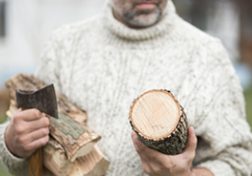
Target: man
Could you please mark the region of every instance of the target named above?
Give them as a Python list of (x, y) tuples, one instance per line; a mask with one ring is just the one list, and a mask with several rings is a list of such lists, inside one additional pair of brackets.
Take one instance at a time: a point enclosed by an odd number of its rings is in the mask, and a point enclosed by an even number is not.
[[(57, 88), (89, 113), (89, 125), (104, 137), (99, 146), (108, 156), (111, 162), (107, 176), (139, 176), (145, 173), (150, 175), (169, 176), (250, 176), (252, 165), (252, 138), (249, 127), (245, 120), (244, 103), (241, 87), (232, 67), (228, 57), (220, 42), (195, 28), (177, 16), (171, 0), (110, 0), (107, 5), (103, 16), (88, 21), (66, 26), (56, 31), (46, 48), (38, 76), (49, 83), (53, 82)], [(191, 128), (189, 130), (189, 140), (185, 151), (181, 154), (174, 156), (165, 155), (150, 149), (141, 144), (132, 130), (128, 122), (128, 112), (133, 99), (146, 90), (163, 88), (171, 90), (185, 108)], [(16, 113), (6, 129), (1, 141), (1, 156), (6, 165), (15, 173), (25, 172), (25, 159), (29, 156), (38, 148), (46, 144), (48, 140), (48, 121), (38, 110), (27, 110)]]

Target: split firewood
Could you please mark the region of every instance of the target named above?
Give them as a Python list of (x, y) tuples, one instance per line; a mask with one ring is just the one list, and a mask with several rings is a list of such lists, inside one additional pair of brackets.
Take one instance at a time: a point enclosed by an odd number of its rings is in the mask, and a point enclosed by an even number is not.
[[(74, 108), (73, 105), (67, 102), (65, 97), (61, 97), (58, 101), (59, 101), (59, 110), (58, 119), (50, 118), (50, 134), (55, 140), (61, 144), (66, 152), (67, 157), (70, 161), (74, 161), (77, 158), (85, 155), (91, 151), (92, 147), (90, 147), (91, 144), (95, 144), (100, 138), (100, 136), (93, 132), (86, 126), (82, 125), (71, 118), (68, 113), (72, 115), (77, 111), (77, 108)], [(11, 106), (10, 110), (15, 110), (16, 106), (16, 90), (35, 91), (44, 87), (46, 84), (32, 76), (19, 75), (7, 81), (6, 85), (10, 92), (10, 98), (15, 101), (11, 101)], [(85, 115), (84, 117), (86, 121), (86, 115), (82, 111), (81, 114)], [(71, 111), (71, 106), (74, 110), (76, 111)]]
[(71, 173), (69, 176), (104, 176), (109, 166), (109, 162), (99, 149), (98, 147), (95, 147), (93, 151), (90, 152), (90, 153), (83, 157), (81, 157), (76, 160), (76, 164), (73, 165)]
[(133, 129), (137, 134), (141, 142), (142, 142), (147, 146), (160, 152), (171, 155), (182, 153), (187, 143), (188, 133), (188, 127), (186, 115), (182, 107), (170, 91), (162, 90), (152, 90), (144, 93), (137, 98), (132, 104), (129, 116), (129, 120), (131, 125)]
[(56, 142), (52, 140), (50, 140), (48, 144), (44, 150), (44, 163), (45, 167), (49, 169), (51, 173), (52, 173), (56, 176), (101, 176), (105, 175), (109, 165), (109, 161), (99, 149), (96, 145), (91, 152), (84, 156), (78, 158), (74, 161), (72, 162), (68, 160), (66, 158), (64, 150), (61, 145), (60, 145)]
[[(100, 136), (95, 133), (87, 127), (87, 116), (86, 112), (74, 104), (69, 101), (64, 95), (57, 93), (58, 108), (59, 114), (58, 113), (59, 119), (49, 117), (50, 119), (50, 134), (51, 136), (48, 144), (44, 148), (44, 166), (51, 172), (55, 175), (74, 175), (78, 173), (79, 175), (88, 176), (90, 174), (93, 176), (101, 176), (105, 175), (107, 169), (109, 164), (108, 160), (105, 157), (95, 145), (100, 138)], [(11, 99), (10, 102), (10, 107), (7, 114), (10, 118), (14, 112), (17, 111), (16, 104), (16, 99), (15, 95), (17, 89), (25, 90), (29, 90), (33, 91), (41, 88), (45, 86), (45, 84), (34, 76), (21, 74), (14, 77), (7, 81), (6, 85), (9, 90)]]

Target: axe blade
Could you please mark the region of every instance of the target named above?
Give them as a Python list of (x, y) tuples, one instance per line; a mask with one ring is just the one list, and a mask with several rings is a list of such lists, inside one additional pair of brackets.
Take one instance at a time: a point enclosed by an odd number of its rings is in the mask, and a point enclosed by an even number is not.
[(19, 90), (16, 91), (16, 97), (17, 107), (25, 110), (26, 109), (36, 108), (37, 109), (44, 113), (45, 113), (55, 118), (58, 118), (58, 112), (56, 95), (55, 90), (53, 84), (52, 84), (40, 89), (35, 91)]

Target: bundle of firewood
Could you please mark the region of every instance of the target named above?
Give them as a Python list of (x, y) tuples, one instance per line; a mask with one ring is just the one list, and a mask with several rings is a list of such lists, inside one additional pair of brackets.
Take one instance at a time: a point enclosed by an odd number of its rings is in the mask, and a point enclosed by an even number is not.
[[(59, 119), (50, 118), (50, 139), (48, 144), (43, 150), (44, 159), (43, 160), (44, 166), (52, 173), (57, 176), (101, 176), (105, 175), (107, 168), (108, 170), (109, 163), (105, 156), (99, 149), (96, 144), (101, 137), (87, 127), (87, 113), (83, 110), (68, 100), (64, 95), (57, 92), (57, 99)], [(34, 91), (44, 87), (46, 83), (31, 75), (20, 74), (12, 78), (6, 82), (6, 86), (9, 90), (10, 94), (10, 107), (6, 114), (10, 117), (12, 117), (12, 115), (17, 109), (16, 94), (16, 90), (21, 90)]]

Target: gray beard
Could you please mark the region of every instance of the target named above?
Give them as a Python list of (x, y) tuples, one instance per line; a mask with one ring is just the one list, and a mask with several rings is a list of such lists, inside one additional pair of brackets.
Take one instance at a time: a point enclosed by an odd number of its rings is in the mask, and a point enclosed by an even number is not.
[[(150, 11), (146, 10), (147, 11), (143, 11), (136, 13), (138, 12), (128, 12), (123, 15), (124, 19), (125, 22), (130, 26), (137, 28), (143, 28), (151, 26), (155, 24), (159, 21), (160, 21), (162, 15), (161, 13), (161, 9), (159, 9), (154, 12), (150, 13)], [(150, 16), (144, 19), (144, 17), (142, 19), (141, 16), (146, 16), (148, 15)]]

